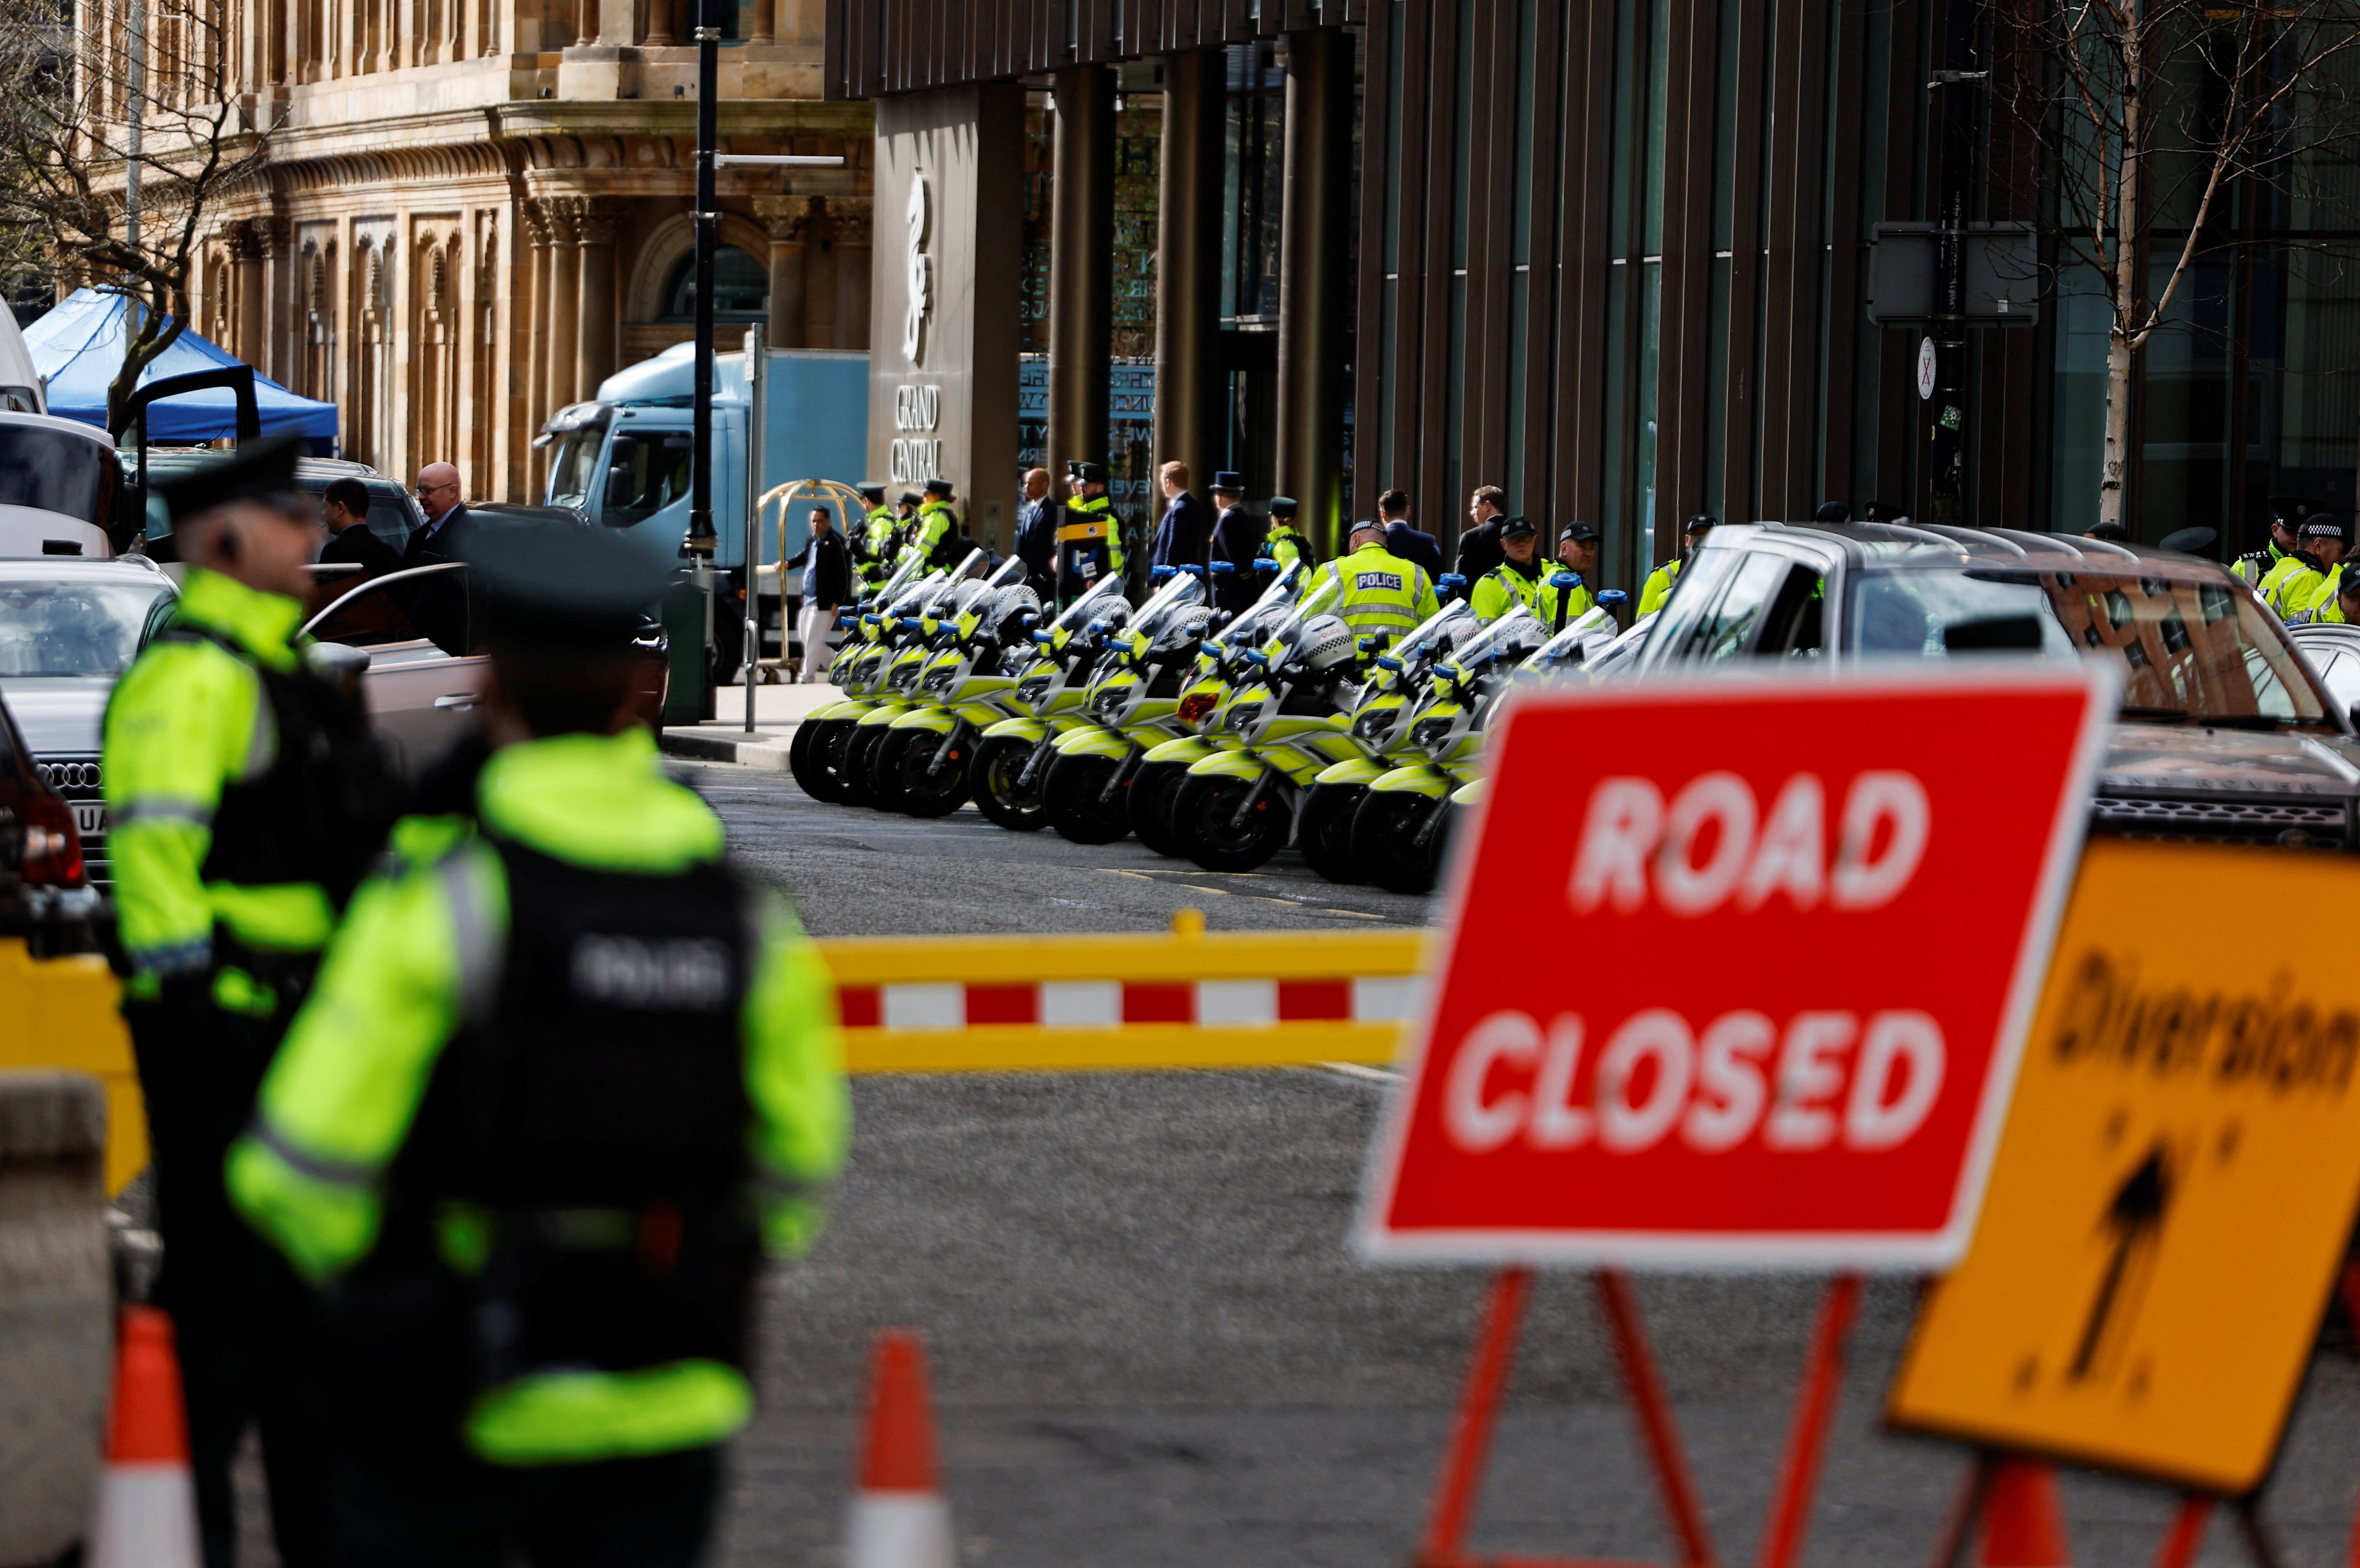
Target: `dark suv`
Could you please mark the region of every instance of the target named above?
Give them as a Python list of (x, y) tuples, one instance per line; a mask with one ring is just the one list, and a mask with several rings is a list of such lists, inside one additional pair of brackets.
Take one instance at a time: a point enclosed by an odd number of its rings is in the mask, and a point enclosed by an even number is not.
[(2162, 551), (2057, 535), (1904, 525), (1755, 525), (1718, 528), (1683, 573), (1648, 636), (1640, 672), (1745, 663), (1996, 656), (2105, 659), (2124, 678), (2123, 703), (2093, 808), (2092, 831), (2129, 835), (2313, 847), (2360, 848), (2360, 749), (2348, 711), (2328, 696), (2281, 626), (2242, 582), (2215, 563)]

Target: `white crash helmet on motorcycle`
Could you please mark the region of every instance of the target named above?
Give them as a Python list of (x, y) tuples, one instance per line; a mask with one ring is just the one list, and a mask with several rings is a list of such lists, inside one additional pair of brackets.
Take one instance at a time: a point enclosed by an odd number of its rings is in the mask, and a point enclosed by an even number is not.
[(1304, 625), (1297, 639), (1296, 662), (1314, 672), (1323, 672), (1352, 658), (1356, 650), (1356, 639), (1349, 626), (1338, 616), (1323, 615), (1314, 617)]
[(1021, 583), (1003, 587), (995, 593), (987, 620), (1005, 637), (1013, 637), (1020, 631), (1014, 618), (1028, 614), (1032, 616), (1033, 625), (1040, 624), (1042, 606), (1038, 593), (1030, 586)]

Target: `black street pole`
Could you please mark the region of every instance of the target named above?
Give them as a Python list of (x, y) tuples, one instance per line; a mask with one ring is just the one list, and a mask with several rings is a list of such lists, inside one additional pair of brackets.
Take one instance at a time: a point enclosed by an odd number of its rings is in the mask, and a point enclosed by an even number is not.
[(1953, 0), (1945, 7), (1943, 60), (1933, 84), (1939, 91), (1938, 249), (1934, 337), (1936, 351), (1935, 391), (1926, 405), (1930, 418), (1930, 509), (1934, 522), (1954, 526), (1965, 525), (1966, 414), (1970, 375), (1968, 334), (1965, 326), (1963, 232), (1972, 216), (1972, 186), (1978, 88), (1984, 74), (1974, 69), (1977, 10), (1965, 0)]
[(714, 278), (717, 222), (715, 158), (717, 147), (717, 48), (719, 38), (716, 0), (697, 0), (694, 36), (698, 52), (694, 234), (695, 248), (692, 458), (690, 522), (683, 550), (701, 566), (711, 562), (717, 540), (712, 518), (712, 406), (714, 392)]

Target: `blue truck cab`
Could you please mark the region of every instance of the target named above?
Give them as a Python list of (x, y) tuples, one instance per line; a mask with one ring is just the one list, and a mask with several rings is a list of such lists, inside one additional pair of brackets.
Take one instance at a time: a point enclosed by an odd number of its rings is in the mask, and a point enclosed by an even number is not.
[[(595, 523), (622, 531), (662, 564), (676, 564), (688, 528), (692, 433), (693, 344), (683, 343), (606, 379), (592, 400), (562, 408), (548, 420), (535, 444), (546, 454), (542, 504), (577, 508)], [(778, 349), (769, 352), (764, 490), (794, 480), (819, 478), (858, 484), (867, 467), (868, 357), (864, 353)], [(717, 535), (714, 565), (740, 572), (745, 563), (748, 401), (744, 352), (716, 354), (711, 508)], [(807, 535), (807, 501), (791, 508), (785, 552), (796, 554)], [(761, 564), (776, 564), (778, 535), (769, 528), (761, 543)]]

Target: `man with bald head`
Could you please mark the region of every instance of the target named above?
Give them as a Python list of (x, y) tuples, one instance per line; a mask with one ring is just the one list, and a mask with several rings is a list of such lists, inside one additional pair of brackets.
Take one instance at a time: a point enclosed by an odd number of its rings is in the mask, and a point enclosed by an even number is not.
[(467, 525), (459, 470), (448, 463), (430, 463), (421, 470), (413, 491), (428, 520), (425, 527), (412, 535), (404, 550), (403, 567), (429, 564), (434, 560), (455, 559)]

